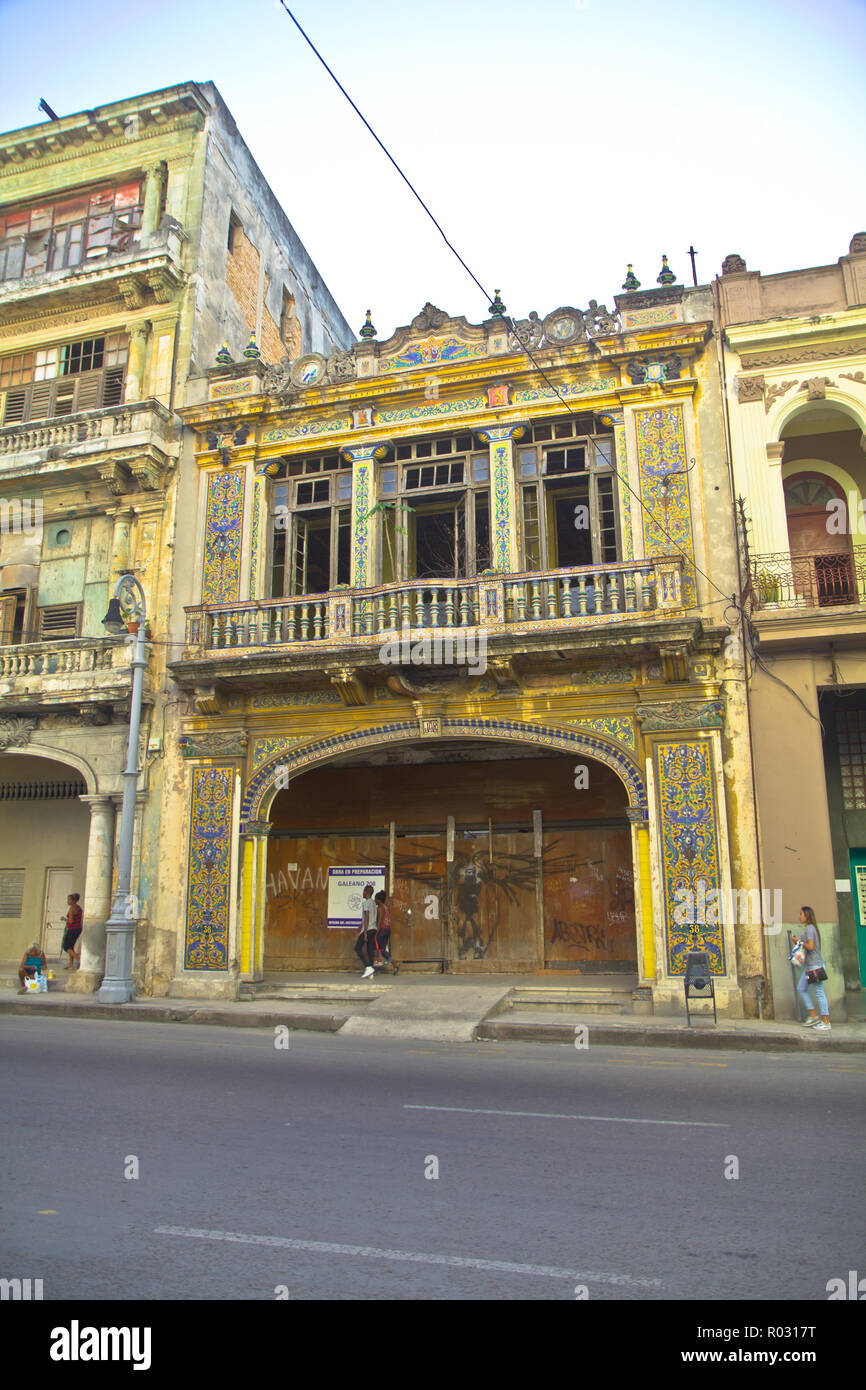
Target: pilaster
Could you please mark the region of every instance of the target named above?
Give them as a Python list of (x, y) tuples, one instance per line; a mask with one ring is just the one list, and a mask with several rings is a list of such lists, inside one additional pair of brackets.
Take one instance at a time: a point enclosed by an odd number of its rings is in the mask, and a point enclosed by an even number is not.
[(524, 434), (525, 426), (521, 423), (478, 430), (478, 436), (488, 442), (490, 449), (490, 492), (492, 569), (506, 573), (513, 573), (519, 571), (519, 537), (518, 498), (514, 467), (513, 444)]

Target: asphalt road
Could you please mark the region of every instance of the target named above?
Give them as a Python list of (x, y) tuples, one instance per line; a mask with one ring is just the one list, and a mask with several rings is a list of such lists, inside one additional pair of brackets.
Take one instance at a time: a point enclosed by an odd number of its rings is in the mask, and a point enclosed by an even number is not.
[(540, 1045), (387, 1043), (297, 1032), (279, 1049), (271, 1031), (0, 1016), (4, 1142), (0, 1164), (0, 1276), (43, 1278), (45, 1299), (293, 1299), (574, 1300), (584, 1288), (590, 1300), (739, 1299), (827, 1300), (826, 1281), (863, 1267), (864, 1059), (776, 1054)]

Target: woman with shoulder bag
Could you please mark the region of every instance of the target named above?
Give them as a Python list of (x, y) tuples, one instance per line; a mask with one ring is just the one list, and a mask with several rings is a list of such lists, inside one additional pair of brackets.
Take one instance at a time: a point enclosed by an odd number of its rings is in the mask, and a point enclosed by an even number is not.
[[(803, 1026), (819, 1031), (831, 1031), (829, 1009), (823, 982), (828, 977), (820, 949), (820, 938), (814, 912), (811, 907), (803, 906), (800, 911), (799, 920), (803, 927), (800, 944), (805, 951), (803, 970), (798, 989), (808, 1009), (808, 1014)], [(820, 1017), (812, 1002), (811, 988), (814, 988), (818, 1006), (821, 1011)]]

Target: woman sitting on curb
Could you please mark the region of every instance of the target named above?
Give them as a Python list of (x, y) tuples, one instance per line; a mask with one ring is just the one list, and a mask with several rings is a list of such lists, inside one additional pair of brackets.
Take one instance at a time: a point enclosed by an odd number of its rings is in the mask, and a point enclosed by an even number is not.
[(39, 944), (34, 942), (28, 947), (19, 967), (18, 972), (20, 987), (17, 993), (24, 994), (28, 992), (24, 984), (25, 978), (34, 978), (39, 973), (45, 973), (47, 968), (46, 958)]

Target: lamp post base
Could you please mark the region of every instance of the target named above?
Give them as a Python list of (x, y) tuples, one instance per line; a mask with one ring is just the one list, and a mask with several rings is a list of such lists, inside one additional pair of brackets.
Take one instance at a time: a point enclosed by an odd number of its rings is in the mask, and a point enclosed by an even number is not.
[(129, 1002), (135, 998), (135, 989), (132, 977), (132, 964), (136, 922), (113, 912), (106, 924), (106, 966), (105, 975), (97, 996), (100, 1003), (121, 1004)]

